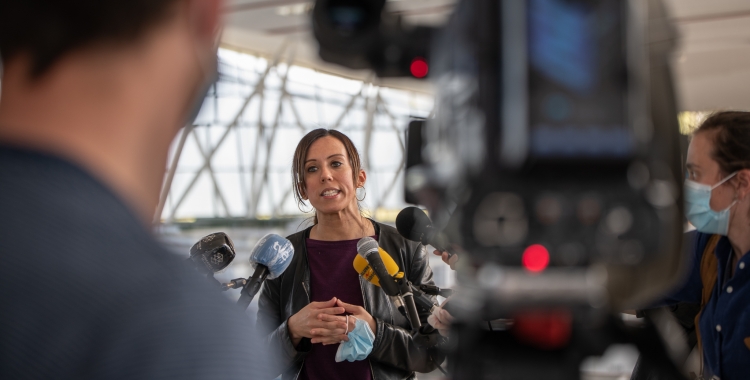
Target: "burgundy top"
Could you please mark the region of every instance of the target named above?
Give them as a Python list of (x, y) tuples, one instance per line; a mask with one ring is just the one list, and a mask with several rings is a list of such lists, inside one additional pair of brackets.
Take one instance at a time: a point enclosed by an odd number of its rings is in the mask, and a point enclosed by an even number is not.
[[(336, 297), (349, 304), (364, 306), (362, 293), (358, 274), (353, 267), (353, 261), (357, 253), (356, 245), (359, 239), (340, 241), (321, 241), (307, 238), (306, 242), (307, 254), (310, 271), (311, 302), (327, 301)], [(301, 380), (342, 380), (357, 379), (371, 380), (371, 373), (369, 359), (352, 362), (344, 361), (335, 363), (335, 355), (338, 349), (338, 344), (327, 345), (313, 344), (311, 349), (306, 358), (300, 376)], [(377, 240), (377, 236), (372, 237)]]

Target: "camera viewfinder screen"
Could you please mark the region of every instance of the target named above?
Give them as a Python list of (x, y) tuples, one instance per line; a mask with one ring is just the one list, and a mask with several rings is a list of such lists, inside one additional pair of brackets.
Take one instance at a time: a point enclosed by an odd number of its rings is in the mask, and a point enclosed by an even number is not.
[(627, 158), (632, 154), (634, 147), (633, 136), (626, 120), (626, 104), (628, 85), (625, 59), (624, 2), (607, 0), (528, 0), (528, 47), (530, 150), (531, 155), (539, 158), (572, 159), (603, 158)]

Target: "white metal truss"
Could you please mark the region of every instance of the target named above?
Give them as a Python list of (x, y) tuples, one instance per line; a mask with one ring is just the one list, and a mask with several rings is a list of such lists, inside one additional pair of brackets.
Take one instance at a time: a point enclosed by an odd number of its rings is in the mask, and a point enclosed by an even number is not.
[[(310, 90), (300, 91), (301, 86), (290, 79), (297, 45), (286, 43), (262, 69), (255, 68), (255, 81), (247, 81), (247, 75), (231, 74), (231, 68), (222, 66), (220, 78), (207, 97), (202, 112), (204, 120), (183, 128), (173, 145), (155, 219), (167, 223), (186, 218), (233, 218), (262, 219), (284, 217), (301, 213), (292, 196), (291, 175), (291, 156), (289, 152), (304, 134), (315, 128), (339, 129), (350, 136), (358, 147), (368, 178), (366, 206), (371, 212), (384, 208), (397, 208), (403, 205), (401, 198), (405, 151), (404, 132), (410, 117), (426, 117), (432, 108), (430, 95), (400, 92), (394, 101), (388, 98), (395, 91), (378, 86), (373, 75), (359, 84), (359, 91), (335, 93), (328, 89), (325, 95), (316, 85), (313, 96)], [(226, 86), (242, 95), (229, 120), (221, 117), (224, 103), (229, 103), (221, 93)], [(337, 116), (310, 121), (310, 104), (314, 104), (318, 115), (326, 111)], [(197, 212), (190, 204), (211, 205)], [(207, 105), (212, 105), (213, 116), (205, 117)], [(385, 159), (391, 163), (386, 169), (377, 165)], [(234, 150), (236, 159), (227, 159), (229, 150)], [(299, 110), (300, 101), (308, 105), (306, 110)], [(296, 131), (296, 138), (289, 137), (289, 130)]]

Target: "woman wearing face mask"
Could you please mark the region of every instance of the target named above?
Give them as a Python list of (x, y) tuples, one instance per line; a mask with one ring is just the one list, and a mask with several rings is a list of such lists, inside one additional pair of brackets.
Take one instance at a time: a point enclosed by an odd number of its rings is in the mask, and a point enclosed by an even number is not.
[(750, 374), (747, 364), (750, 360), (750, 258), (747, 254), (750, 249), (750, 112), (719, 112), (706, 119), (695, 132), (689, 146), (686, 160), (687, 176), (685, 183), (685, 213), (688, 220), (695, 228), (692, 250), (693, 257), (691, 270), (685, 285), (666, 300), (665, 304), (684, 303), (701, 303), (701, 311), (698, 317), (698, 342), (702, 347), (703, 377), (708, 379), (714, 376), (725, 380), (746, 379)]
[(359, 154), (348, 137), (336, 130), (316, 129), (302, 138), (295, 151), (292, 170), (295, 196), (299, 203), (309, 201), (315, 212), (313, 226), (288, 237), (294, 246), (295, 254), (292, 262), (282, 276), (266, 282), (259, 300), (258, 325), (268, 334), (268, 343), (286, 366), (281, 370), (284, 379), (406, 379), (415, 377), (414, 371), (431, 372), (438, 365), (431, 359), (434, 355), (415, 343), (409, 332), (410, 326), (381, 289), (362, 279), (351, 265), (357, 253), (357, 242), (364, 237), (372, 237), (390, 255), (413, 284), (432, 284), (432, 274), (423, 245), (403, 239), (394, 228), (373, 221), (361, 215), (358, 201), (363, 199), (366, 174), (360, 165)]

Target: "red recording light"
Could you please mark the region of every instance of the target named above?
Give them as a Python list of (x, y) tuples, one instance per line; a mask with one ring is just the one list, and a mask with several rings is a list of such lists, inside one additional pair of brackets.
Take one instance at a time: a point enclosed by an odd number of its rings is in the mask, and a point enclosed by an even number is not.
[(427, 62), (424, 58), (420, 57), (415, 57), (411, 63), (410, 67), (410, 71), (413, 76), (417, 78), (422, 78), (426, 77), (429, 71), (429, 66)]
[(528, 270), (532, 272), (540, 272), (544, 270), (549, 263), (549, 254), (547, 249), (543, 246), (539, 244), (535, 244), (526, 248), (523, 254), (522, 259), (522, 263), (524, 267)]
[(512, 331), (517, 338), (529, 345), (545, 350), (550, 350), (559, 349), (568, 345), (570, 341), (572, 333), (572, 316), (569, 310), (532, 310), (517, 313), (514, 317), (514, 325)]

